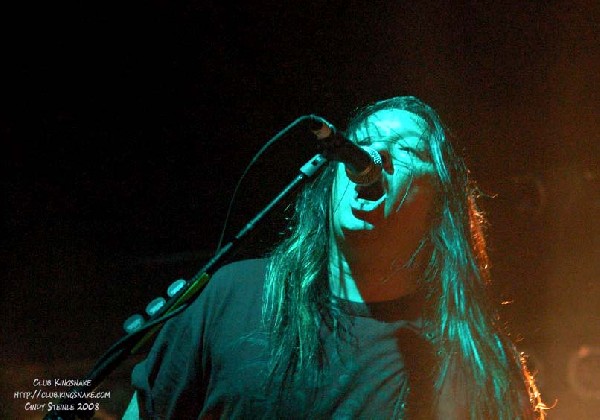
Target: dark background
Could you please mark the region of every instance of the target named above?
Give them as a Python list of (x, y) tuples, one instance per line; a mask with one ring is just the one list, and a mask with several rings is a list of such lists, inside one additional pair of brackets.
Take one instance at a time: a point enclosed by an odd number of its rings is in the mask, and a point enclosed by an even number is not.
[[(254, 153), (272, 136), (302, 114), (317, 113), (342, 128), (355, 107), (393, 95), (412, 94), (438, 109), (483, 191), (490, 195), (481, 201), (490, 218), (489, 241), (494, 265), (495, 293), (503, 315), (523, 349), (529, 352), (548, 403), (560, 400), (552, 418), (591, 418), (598, 408), (599, 357), (583, 357), (600, 349), (600, 186), (600, 119), (600, 7), (597, 1), (412, 2), (302, 1), (287, 2), (249, 1), (242, 5), (214, 1), (154, 2), (129, 2), (21, 4), (3, 12), (0, 136), (2, 140), (2, 280), (0, 362), (4, 368), (2, 399), (16, 407), (10, 416), (27, 416), (11, 393), (31, 388), (32, 377), (82, 376), (96, 357), (121, 335), (121, 323), (178, 278), (192, 276), (215, 249), (235, 183)], [(241, 186), (227, 233), (236, 231), (274, 195), (312, 153), (314, 145), (306, 132), (298, 131), (265, 155)], [(242, 256), (259, 254), (274, 242), (286, 216), (279, 211)], [(568, 379), (578, 355), (586, 363), (584, 384)], [(125, 367), (112, 386), (127, 396)], [(109, 411), (120, 410), (122, 397), (113, 397)]]

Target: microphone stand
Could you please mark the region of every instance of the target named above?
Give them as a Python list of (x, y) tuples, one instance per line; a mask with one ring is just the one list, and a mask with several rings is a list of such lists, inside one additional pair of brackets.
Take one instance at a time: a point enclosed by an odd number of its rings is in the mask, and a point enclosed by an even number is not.
[(91, 419), (95, 413), (94, 404), (86, 403), (95, 388), (121, 363), (131, 355), (135, 354), (157, 333), (167, 320), (184, 310), (192, 299), (200, 294), (209, 281), (214, 272), (223, 265), (226, 258), (236, 251), (249, 234), (264, 218), (284, 198), (316, 173), (329, 160), (322, 154), (316, 154), (300, 168), (299, 173), (272, 201), (240, 230), (231, 241), (224, 245), (204, 267), (187, 282), (185, 286), (166, 302), (164, 306), (150, 317), (143, 326), (123, 337), (111, 346), (97, 362), (84, 380), (80, 381), (82, 385), (72, 388), (67, 394), (57, 405), (57, 409), (52, 411), (45, 416), (44, 420), (54, 420)]

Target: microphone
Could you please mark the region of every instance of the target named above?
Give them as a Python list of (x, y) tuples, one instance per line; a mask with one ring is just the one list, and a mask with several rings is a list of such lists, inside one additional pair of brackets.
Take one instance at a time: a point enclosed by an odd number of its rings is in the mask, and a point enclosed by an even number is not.
[(349, 140), (343, 133), (338, 131), (333, 125), (324, 119), (314, 115), (310, 116), (311, 125), (310, 129), (317, 138), (322, 144), (325, 150), (324, 154), (329, 159), (341, 162), (345, 165), (347, 175), (351, 181), (359, 185), (368, 186), (380, 180), (382, 171), (382, 160), (381, 156), (375, 149), (358, 145)]

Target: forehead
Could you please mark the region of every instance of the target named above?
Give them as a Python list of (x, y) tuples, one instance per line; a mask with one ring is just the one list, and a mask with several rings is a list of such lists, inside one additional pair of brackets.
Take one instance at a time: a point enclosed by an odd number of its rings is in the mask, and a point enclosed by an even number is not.
[(426, 122), (419, 116), (409, 111), (394, 109), (384, 109), (376, 112), (368, 117), (359, 127), (354, 134), (355, 140), (359, 143), (371, 143), (379, 141), (420, 141), (427, 127)]

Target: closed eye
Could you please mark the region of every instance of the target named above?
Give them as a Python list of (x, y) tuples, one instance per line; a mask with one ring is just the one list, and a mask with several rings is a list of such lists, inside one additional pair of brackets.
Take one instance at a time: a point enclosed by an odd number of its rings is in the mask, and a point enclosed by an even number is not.
[(417, 149), (410, 147), (401, 146), (397, 148), (401, 151), (406, 152), (418, 158), (423, 161), (427, 162), (431, 162), (431, 159), (428, 152), (424, 150)]

